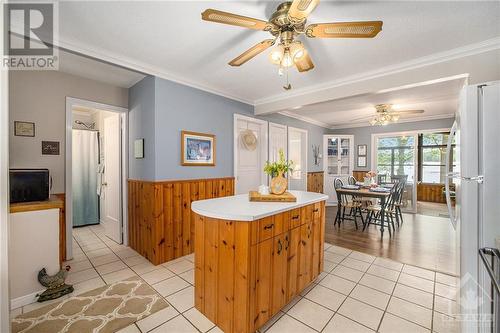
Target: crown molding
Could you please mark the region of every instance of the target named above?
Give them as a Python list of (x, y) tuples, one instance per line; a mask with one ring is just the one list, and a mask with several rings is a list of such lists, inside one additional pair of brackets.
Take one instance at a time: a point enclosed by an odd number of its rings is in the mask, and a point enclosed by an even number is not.
[(312, 118), (299, 115), (292, 113), (288, 111), (279, 111), (278, 113), (282, 115), (302, 121), (308, 123), (318, 126), (328, 129), (330, 129), (330, 124), (316, 120)]
[(500, 49), (500, 37), (497, 37), (476, 43), (463, 46), (449, 50), (414, 59), (394, 65), (383, 67), (379, 69), (365, 72), (305, 88), (256, 100), (251, 100), (232, 94), (225, 92), (219, 88), (211, 85), (203, 84), (187, 78), (166, 71), (158, 67), (113, 53), (94, 48), (74, 41), (60, 38), (54, 41), (54, 45), (80, 55), (89, 57), (130, 70), (149, 75), (155, 76), (184, 85), (254, 106), (279, 101), (341, 86), (381, 77), (444, 62), (447, 61)]
[(376, 70), (368, 71), (325, 83), (289, 92), (272, 96), (267, 98), (259, 99), (254, 102), (255, 106), (275, 102), (316, 92), (371, 79), (415, 69), (441, 63), (447, 61), (500, 49), (500, 37), (490, 39), (441, 52), (436, 53), (397, 64), (380, 68)]
[[(446, 119), (455, 117), (455, 114), (443, 114), (439, 115), (427, 116), (415, 118), (400, 118), (396, 124), (403, 123), (408, 123), (424, 121), (433, 120)], [(361, 123), (347, 124), (347, 123), (335, 125), (330, 125), (329, 129), (335, 130), (336, 129), (356, 128), (363, 127), (373, 127), (367, 122), (359, 122)]]
[(174, 82), (220, 96), (247, 104), (254, 105), (252, 101), (240, 97), (235, 95), (229, 94), (215, 87), (209, 85), (205, 85), (183, 77), (170, 73), (159, 68), (142, 62), (109, 52), (104, 52), (86, 45), (87, 46), (82, 46), (73, 41), (64, 40), (59, 38), (58, 42), (56, 46), (76, 54), (89, 57), (109, 63), (117, 65), (123, 68), (131, 70), (145, 74), (154, 76)]

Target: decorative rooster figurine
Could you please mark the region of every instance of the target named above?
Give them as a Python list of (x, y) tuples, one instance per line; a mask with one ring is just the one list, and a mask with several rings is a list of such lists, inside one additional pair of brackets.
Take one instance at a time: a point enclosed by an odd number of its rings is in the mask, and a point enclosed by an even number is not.
[(52, 276), (48, 275), (45, 268), (39, 271), (38, 276), (38, 280), (43, 286), (47, 288), (42, 294), (39, 294), (38, 302), (43, 302), (49, 300), (55, 299), (75, 291), (72, 285), (65, 284), (65, 280), (71, 267), (69, 265)]

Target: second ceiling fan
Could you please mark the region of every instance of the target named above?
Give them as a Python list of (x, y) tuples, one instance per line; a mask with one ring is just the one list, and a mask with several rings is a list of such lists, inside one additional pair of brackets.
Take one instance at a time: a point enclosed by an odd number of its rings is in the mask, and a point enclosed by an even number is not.
[(270, 53), (269, 58), (271, 62), (279, 66), (280, 75), (289, 67), (295, 66), (299, 72), (307, 72), (315, 67), (309, 54), (298, 37), (304, 35), (310, 38), (374, 38), (382, 29), (383, 21), (340, 22), (332, 23), (306, 24), (307, 18), (319, 3), (319, 0), (295, 0), (291, 2), (284, 2), (279, 5), (268, 21), (248, 17), (212, 9), (205, 10), (202, 14), (203, 20), (270, 32), (273, 38), (265, 40), (253, 46), (229, 62), (230, 66), (240, 66), (277, 43), (276, 48)]

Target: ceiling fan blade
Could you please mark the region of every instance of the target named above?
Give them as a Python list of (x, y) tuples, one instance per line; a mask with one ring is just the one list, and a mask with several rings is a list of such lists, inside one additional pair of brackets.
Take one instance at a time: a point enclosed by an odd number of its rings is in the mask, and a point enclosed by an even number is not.
[(390, 111), (389, 113), (393, 115), (398, 115), (415, 114), (419, 114), (424, 113), (424, 110), (400, 110), (398, 111)]
[(243, 27), (256, 30), (272, 30), (273, 24), (265, 21), (253, 18), (243, 16), (227, 12), (217, 10), (213, 9), (206, 9), (202, 14), (202, 19), (208, 21)]
[(349, 22), (329, 23), (311, 24), (306, 29), (306, 35), (312, 38), (316, 37), (325, 38), (374, 38), (382, 29), (383, 21), (367, 21), (363, 22)]
[(314, 65), (311, 58), (308, 53), (306, 49), (303, 50), (304, 54), (300, 58), (296, 59), (294, 59), (294, 62), (299, 72), (305, 72), (310, 70), (314, 68)]
[(240, 55), (229, 62), (229, 65), (234, 66), (240, 66), (248, 61), (268, 48), (273, 45), (275, 40), (273, 39), (267, 39), (255, 45), (249, 49), (244, 52)]
[(319, 3), (319, 0), (294, 0), (291, 5), (288, 12), (288, 17), (291, 22), (300, 23), (305, 20), (310, 13), (314, 10)]

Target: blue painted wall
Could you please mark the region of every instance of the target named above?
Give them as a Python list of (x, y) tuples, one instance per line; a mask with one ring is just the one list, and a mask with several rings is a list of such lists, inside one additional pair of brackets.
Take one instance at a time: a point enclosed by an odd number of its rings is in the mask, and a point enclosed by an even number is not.
[[(140, 180), (153, 180), (155, 173), (155, 94), (155, 82), (154, 77), (146, 77), (131, 88), (129, 90), (129, 178)], [(144, 138), (144, 159), (134, 159), (134, 139)]]
[[(233, 176), (233, 115), (237, 113), (253, 117), (254, 110), (253, 106), (160, 78), (148, 77), (130, 88), (129, 100), (131, 112), (129, 124), (130, 151), (129, 168), (129, 178), (133, 179), (154, 180), (181, 179)], [(215, 134), (217, 141), (216, 167), (189, 167), (180, 165), (180, 130), (187, 130)], [(308, 171), (320, 171), (322, 166), (314, 166), (311, 144), (322, 145), (322, 135), (327, 133), (327, 129), (277, 114), (257, 118), (308, 130)], [(139, 161), (133, 157), (133, 140), (145, 137), (145, 159)]]

